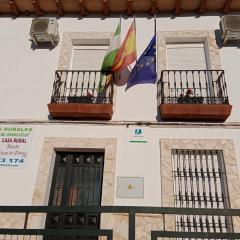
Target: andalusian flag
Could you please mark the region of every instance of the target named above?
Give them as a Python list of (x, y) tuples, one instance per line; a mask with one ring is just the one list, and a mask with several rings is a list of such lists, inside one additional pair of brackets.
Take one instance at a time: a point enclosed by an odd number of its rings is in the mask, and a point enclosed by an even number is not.
[(129, 65), (137, 59), (136, 48), (136, 36), (135, 23), (134, 21), (131, 25), (125, 38), (124, 41), (121, 46), (117, 53), (112, 67), (111, 70), (115, 72), (119, 72), (120, 71)]
[(110, 42), (110, 44), (108, 49), (105, 55), (102, 65), (101, 70), (104, 71), (108, 71), (112, 68), (115, 58), (120, 47), (121, 41), (120, 37), (121, 29), (120, 23), (119, 23), (116, 30), (114, 34), (114, 36)]
[[(101, 71), (106, 71), (106, 72), (110, 70), (114, 72), (118, 72), (120, 71), (129, 65), (136, 60), (137, 56), (136, 55), (136, 39), (135, 22), (133, 22), (130, 27), (124, 41), (120, 48), (120, 34), (121, 30), (120, 23), (118, 26), (114, 34), (114, 36), (110, 43), (108, 50), (105, 55), (101, 69)], [(112, 75), (108, 75), (107, 77), (104, 85), (102, 85), (103, 79), (103, 75), (101, 74), (100, 82), (99, 82), (97, 90), (98, 93), (103, 92), (108, 87), (109, 83), (113, 80)]]

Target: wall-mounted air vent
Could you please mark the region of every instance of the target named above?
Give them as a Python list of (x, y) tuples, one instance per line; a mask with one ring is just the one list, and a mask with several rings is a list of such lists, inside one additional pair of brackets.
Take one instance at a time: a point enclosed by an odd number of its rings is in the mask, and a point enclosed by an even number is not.
[(240, 15), (225, 15), (227, 16), (223, 16), (220, 22), (221, 37), (223, 41), (223, 45), (224, 45), (229, 41), (235, 41), (240, 40)]
[(58, 24), (56, 18), (37, 18), (39, 19), (34, 19), (33, 18), (30, 32), (31, 40), (35, 43), (33, 44), (37, 45), (44, 42), (49, 42), (53, 45), (55, 46), (58, 42), (59, 41)]

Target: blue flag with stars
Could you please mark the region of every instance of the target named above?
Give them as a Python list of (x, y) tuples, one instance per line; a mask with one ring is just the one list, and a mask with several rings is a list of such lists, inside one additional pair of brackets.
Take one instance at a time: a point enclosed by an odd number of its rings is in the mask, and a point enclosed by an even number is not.
[(137, 84), (141, 84), (150, 83), (154, 84), (156, 81), (157, 76), (156, 71), (156, 36), (154, 35), (148, 46), (138, 60), (131, 73), (130, 74), (127, 84), (126, 90), (133, 86)]

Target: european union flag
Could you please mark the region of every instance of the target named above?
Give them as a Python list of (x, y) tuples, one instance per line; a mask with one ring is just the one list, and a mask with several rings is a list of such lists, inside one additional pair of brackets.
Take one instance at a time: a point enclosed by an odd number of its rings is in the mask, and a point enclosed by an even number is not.
[(153, 85), (156, 81), (157, 76), (156, 71), (156, 36), (154, 35), (148, 46), (138, 60), (131, 73), (130, 74), (127, 84), (126, 90), (133, 86), (137, 84), (152, 83)]

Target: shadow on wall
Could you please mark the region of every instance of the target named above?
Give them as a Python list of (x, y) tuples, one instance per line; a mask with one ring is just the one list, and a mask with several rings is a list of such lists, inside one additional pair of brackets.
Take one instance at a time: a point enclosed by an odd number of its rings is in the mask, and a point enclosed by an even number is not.
[(45, 42), (47, 43), (42, 43), (38, 45), (34, 44), (31, 40), (31, 49), (34, 51), (38, 49), (45, 49), (51, 51), (57, 46), (53, 46), (51, 43)]
[(54, 120), (54, 119), (49, 113), (47, 117), (48, 119), (49, 120)]
[(164, 120), (161, 118), (160, 110), (161, 98), (161, 86), (160, 79), (158, 78), (156, 86), (157, 88), (156, 98), (157, 102), (157, 112), (156, 110), (157, 114), (156, 117), (156, 121), (159, 121), (160, 122)]
[(157, 111), (156, 121), (161, 122), (164, 120), (162, 119), (160, 113), (159, 106), (158, 104)]

